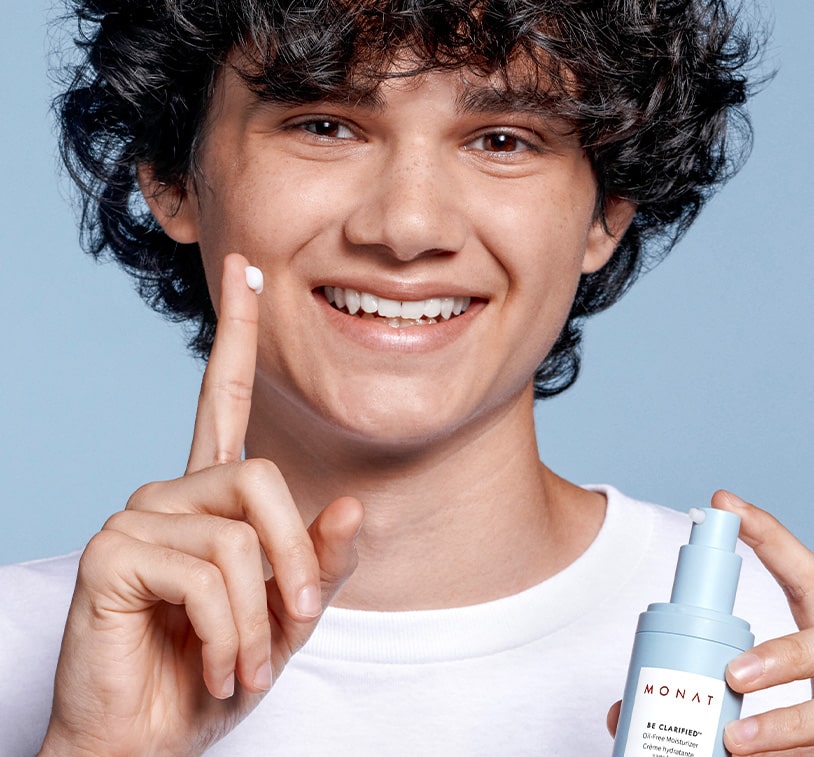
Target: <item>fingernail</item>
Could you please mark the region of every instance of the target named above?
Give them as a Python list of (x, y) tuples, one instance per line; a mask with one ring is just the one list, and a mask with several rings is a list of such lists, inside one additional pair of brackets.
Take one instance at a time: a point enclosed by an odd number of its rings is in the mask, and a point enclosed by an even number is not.
[(264, 284), (264, 279), (262, 271), (258, 268), (253, 266), (248, 266), (245, 270), (246, 282), (249, 288), (253, 290), (258, 295), (262, 293)]
[(745, 745), (754, 740), (758, 732), (758, 722), (756, 718), (750, 717), (744, 719), (730, 722), (725, 729), (728, 741), (734, 745)]
[(271, 688), (273, 676), (272, 667), (270, 661), (268, 661), (262, 665), (258, 669), (253, 682), (255, 688), (263, 691), (267, 691)]
[(235, 678), (234, 673), (231, 673), (224, 681), (220, 689), (219, 699), (227, 699), (233, 696), (235, 689)]
[(760, 677), (763, 671), (763, 664), (761, 659), (753, 653), (748, 652), (738, 656), (731, 661), (728, 666), (729, 675), (742, 683), (749, 683)]
[(321, 593), (318, 587), (314, 585), (310, 585), (301, 589), (297, 597), (296, 606), (297, 610), (301, 615), (311, 618), (318, 617), (322, 611), (322, 604)]

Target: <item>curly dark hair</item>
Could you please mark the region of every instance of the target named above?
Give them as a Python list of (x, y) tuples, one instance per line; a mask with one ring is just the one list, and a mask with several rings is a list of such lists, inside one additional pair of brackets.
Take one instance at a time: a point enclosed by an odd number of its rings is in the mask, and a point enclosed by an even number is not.
[[(203, 358), (209, 354), (216, 322), (197, 245), (178, 245), (163, 232), (140, 197), (136, 168), (149, 163), (157, 180), (180, 189), (195, 171), (196, 151), (217, 71), (241, 53), (243, 80), (261, 97), (287, 104), (350, 97), (375, 88), (399, 54), (409, 50), (419, 64), (404, 76), (440, 68), (469, 68), (498, 77), (508, 89), (517, 88), (572, 125), (592, 163), (598, 180), (597, 217), (604, 221), (605, 198), (620, 197), (637, 203), (637, 213), (609, 261), (600, 271), (582, 276), (568, 319), (556, 343), (535, 374), (535, 397), (549, 397), (572, 385), (579, 370), (582, 319), (615, 303), (642, 272), (660, 260), (684, 233), (713, 191), (739, 167), (751, 144), (750, 122), (741, 108), (748, 94), (747, 74), (757, 45), (723, 0), (314, 0), (72, 0), (82, 57), (65, 92), (57, 99), (63, 160), (83, 193), (82, 243), (94, 256), (111, 255), (137, 279), (140, 294), (156, 310), (193, 326), (190, 347)], [(509, 74), (518, 60), (532, 71), (533, 88)]]

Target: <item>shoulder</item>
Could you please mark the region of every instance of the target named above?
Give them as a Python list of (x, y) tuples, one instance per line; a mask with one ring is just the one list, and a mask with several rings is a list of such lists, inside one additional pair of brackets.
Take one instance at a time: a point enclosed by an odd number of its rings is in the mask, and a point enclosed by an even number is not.
[(48, 722), (53, 689), (53, 682), (64, 626), (74, 587), (80, 554), (76, 552), (60, 557), (19, 564), (0, 566), (0, 682), (0, 728), (5, 746), (20, 754), (36, 752)]
[(18, 564), (0, 566), (0, 631), (4, 642), (0, 651), (0, 663), (4, 668), (33, 648), (38, 648), (38, 655), (42, 655), (44, 643), (49, 649), (60, 642), (76, 578), (80, 551), (59, 557)]
[[(634, 583), (644, 581), (648, 591), (655, 591), (656, 595), (651, 601), (666, 601), (661, 594), (670, 590), (679, 548), (688, 541), (691, 523), (686, 514), (675, 509), (633, 498), (608, 485), (593, 485), (585, 488), (604, 494), (607, 504), (605, 520), (596, 542), (607, 542), (606, 555), (612, 555), (615, 562), (622, 560), (636, 567), (626, 575), (626, 580)], [(636, 586), (630, 586), (631, 591), (636, 591)]]
[(81, 552), (77, 551), (63, 556), (23, 563), (0, 566), (0, 621), (6, 627), (23, 627), (34, 622), (43, 633), (48, 630), (42, 623), (48, 624), (50, 618), (62, 615), (62, 622), (67, 611), (75, 582)]
[(53, 584), (67, 581), (72, 584), (75, 578), (82, 550), (77, 550), (66, 554), (58, 556), (18, 563), (0, 565), (0, 589), (4, 590), (10, 577), (28, 582)]

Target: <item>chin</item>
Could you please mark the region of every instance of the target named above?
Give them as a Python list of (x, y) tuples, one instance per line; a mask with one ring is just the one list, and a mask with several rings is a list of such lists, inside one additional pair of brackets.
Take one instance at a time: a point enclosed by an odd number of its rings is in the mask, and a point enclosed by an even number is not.
[(459, 425), (461, 415), (466, 415), (466, 410), (458, 406), (466, 404), (448, 396), (436, 386), (427, 392), (417, 391), (414, 384), (407, 386), (398, 382), (366, 382), (362, 381), (338, 388), (333, 392), (320, 392), (312, 406), (315, 413), (323, 418), (329, 426), (343, 436), (352, 437), (360, 441), (367, 439), (373, 444), (419, 444), (439, 435), (443, 436), (447, 428)]
[(500, 392), (481, 372), (482, 381), (478, 382), (436, 372), (433, 376), (369, 376), (360, 371), (353, 379), (321, 376), (325, 380), (292, 382), (283, 394), (287, 400), (271, 408), (268, 414), (299, 439), (319, 439), (325, 452), (330, 448), (356, 456), (379, 459), (394, 457), (414, 458), (418, 454), (459, 446), (480, 435), (503, 415), (512, 415), (523, 395), (533, 396), (528, 386)]
[(377, 459), (399, 457), (407, 460), (429, 453), (436, 454), (443, 448), (459, 446), (482, 432), (483, 426), (495, 415), (488, 411), (486, 402), (454, 396), (435, 390), (431, 396), (422, 397), (414, 392), (408, 397), (398, 397), (390, 393), (376, 401), (359, 402), (365, 396), (360, 391), (354, 404), (343, 405), (339, 412), (332, 413), (332, 428), (341, 439), (341, 443), (366, 456)]

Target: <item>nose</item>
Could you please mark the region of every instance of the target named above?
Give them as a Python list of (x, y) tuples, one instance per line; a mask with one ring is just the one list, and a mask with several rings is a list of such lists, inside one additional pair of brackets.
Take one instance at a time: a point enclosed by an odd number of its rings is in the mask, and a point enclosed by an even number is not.
[(467, 235), (467, 223), (457, 188), (454, 157), (431, 153), (417, 145), (405, 146), (382, 156), (377, 168), (366, 177), (366, 184), (345, 224), (345, 236), (352, 245), (379, 248), (395, 258), (405, 262), (427, 255), (459, 252), (462, 248)]

